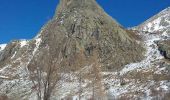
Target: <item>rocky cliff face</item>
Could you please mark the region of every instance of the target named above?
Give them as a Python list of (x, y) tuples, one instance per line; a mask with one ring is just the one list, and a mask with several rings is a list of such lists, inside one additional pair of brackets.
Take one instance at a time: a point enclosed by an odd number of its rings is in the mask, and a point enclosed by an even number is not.
[[(69, 73), (76, 71), (78, 69), (75, 65), (76, 61), (81, 61), (76, 56), (82, 51), (88, 62), (88, 57), (93, 56), (94, 51), (95, 52), (100, 55), (98, 59), (102, 65), (102, 70), (104, 71), (119, 70), (125, 65), (132, 62), (136, 62), (141, 60), (143, 56), (142, 53), (144, 49), (141, 44), (136, 42), (134, 33), (130, 32), (125, 29), (123, 29), (120, 25), (104, 12), (102, 8), (97, 4), (95, 0), (61, 0), (53, 19), (52, 19), (43, 27), (35, 38), (31, 40), (24, 40), (12, 41), (7, 45), (1, 46), (0, 57), (0, 71), (1, 79), (0, 88), (0, 93), (7, 94), (11, 98), (15, 97), (16, 100), (20, 98), (25, 95), (22, 99), (27, 98), (31, 98), (35, 97), (34, 92), (30, 94), (32, 90), (33, 85), (29, 78), (29, 73), (34, 70), (38, 66), (42, 66), (45, 62), (45, 60), (49, 59), (47, 55), (50, 55), (54, 58), (49, 60), (55, 60), (61, 52), (62, 54), (62, 58), (66, 61), (61, 64), (62, 71)], [(85, 67), (86, 66), (81, 66), (80, 69)], [(61, 88), (61, 93), (63, 91)], [(71, 91), (71, 89), (67, 91)]]
[[(96, 54), (100, 55), (97, 59), (101, 65), (96, 67), (103, 69), (95, 71), (102, 76), (100, 80), (102, 84), (98, 85), (103, 89), (107, 99), (145, 99), (158, 98), (163, 99), (167, 97), (170, 89), (169, 86), (169, 67), (169, 63), (165, 62), (159, 51), (155, 41), (165, 38), (157, 34), (142, 33), (144, 29), (140, 28), (146, 26), (144, 25), (135, 28), (138, 32), (131, 30), (126, 30), (119, 24), (104, 12), (102, 8), (99, 6), (95, 0), (60, 0), (60, 3), (53, 18), (42, 28), (36, 37), (31, 40), (21, 40), (13, 41), (6, 45), (0, 46), (0, 94), (6, 94), (9, 98), (13, 98), (16, 100), (36, 100), (36, 94), (37, 92), (34, 85), (30, 79), (30, 73), (35, 71), (38, 66), (44, 66), (44, 73), (48, 66), (48, 61), (54, 62), (60, 55), (62, 60), (60, 73), (64, 74), (64, 80), (59, 81), (61, 85), (56, 91), (55, 89), (51, 98), (52, 100), (71, 99), (77, 99), (79, 91), (79, 78), (77, 74), (81, 71), (83, 72), (82, 87), (83, 88), (81, 97), (86, 100), (92, 97), (91, 87), (92, 85), (91, 80), (87, 78), (88, 74), (92, 73), (90, 63), (94, 61), (90, 58)], [(85, 63), (84, 66), (79, 66), (77, 67), (75, 63), (82, 63), (82, 59)], [(76, 56), (81, 53), (81, 58)]]
[(148, 33), (146, 32), (153, 34), (160, 34), (158, 35), (164, 39), (159, 39), (161, 40), (157, 41), (157, 44), (162, 55), (169, 59), (169, 47), (170, 31), (170, 7), (169, 7), (165, 9), (156, 15), (147, 20), (147, 21), (136, 27), (134, 28), (138, 30), (138, 31), (142, 31)]
[[(146, 47), (148, 52), (146, 55), (147, 56), (143, 63), (137, 63), (130, 65), (132, 68), (133, 69), (129, 68), (131, 70), (130, 74), (125, 76), (132, 77), (134, 77), (134, 74), (135, 72), (138, 78), (143, 80), (140, 80), (139, 84), (143, 84), (148, 83), (149, 87), (149, 89), (147, 85), (142, 88), (148, 88), (149, 91), (147, 92), (148, 91), (145, 92), (147, 96), (146, 95), (145, 99), (153, 100), (156, 99), (165, 100), (163, 99), (168, 100), (170, 96), (168, 95), (170, 94), (169, 89), (170, 84), (169, 81), (168, 83), (170, 74), (168, 73), (170, 72), (169, 67), (170, 64), (169, 59), (169, 42), (170, 36), (169, 38), (170, 31), (169, 33), (170, 19), (170, 11), (169, 7), (152, 17), (140, 25), (131, 29), (135, 30), (133, 31), (138, 31), (140, 35), (143, 39), (145, 41), (143, 41)], [(140, 78), (139, 78), (141, 73), (142, 75), (142, 77), (147, 77), (146, 79)], [(136, 66), (140, 66), (140, 69), (135, 67)], [(146, 59), (146, 63), (145, 61)]]
[(155, 33), (159, 34), (160, 33), (166, 36), (168, 35), (169, 37), (170, 29), (170, 7), (169, 7), (165, 9), (151, 18), (147, 20), (147, 21), (136, 27), (138, 30), (142, 31), (146, 31), (151, 33)]
[(162, 40), (164, 41), (159, 41), (157, 44), (159, 48), (158, 48), (160, 52), (166, 59), (170, 59), (170, 40)]
[[(82, 49), (84, 52), (85, 56), (89, 56), (92, 55), (93, 50), (96, 49), (99, 54), (102, 61), (104, 71), (105, 70), (109, 70), (120, 69), (121, 67), (122, 66), (127, 64), (131, 62), (135, 62), (141, 60), (142, 58), (142, 52), (143, 48), (142, 48), (141, 44), (137, 44), (136, 40), (134, 38), (131, 33), (120, 27), (120, 25), (104, 12), (102, 8), (97, 4), (95, 0), (62, 0), (64, 1), (60, 1), (60, 4), (53, 19), (46, 25), (44, 26), (43, 30), (39, 34), (39, 38), (41, 38), (41, 42), (39, 50), (39, 52), (43, 51), (47, 46), (52, 49), (62, 48), (62, 55), (67, 59), (69, 64), (68, 69), (72, 65), (71, 63), (75, 60), (71, 61), (77, 53)], [(68, 65), (63, 64), (63, 66), (67, 66)]]

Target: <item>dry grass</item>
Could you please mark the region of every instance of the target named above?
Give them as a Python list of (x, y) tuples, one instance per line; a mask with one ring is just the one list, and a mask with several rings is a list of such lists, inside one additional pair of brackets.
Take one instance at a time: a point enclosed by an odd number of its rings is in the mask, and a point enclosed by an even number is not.
[(140, 41), (142, 40), (142, 37), (136, 33), (138, 32), (136, 31), (130, 30), (126, 30), (127, 34), (128, 32), (130, 37)]

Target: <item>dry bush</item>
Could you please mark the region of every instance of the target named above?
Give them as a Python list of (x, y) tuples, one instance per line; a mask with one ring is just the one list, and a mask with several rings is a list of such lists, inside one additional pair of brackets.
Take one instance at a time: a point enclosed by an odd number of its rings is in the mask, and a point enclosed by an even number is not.
[[(58, 50), (58, 52), (53, 48), (47, 47), (41, 55), (41, 53), (37, 54), (36, 58), (34, 59), (39, 59), (31, 62), (33, 63), (29, 66), (34, 66), (35, 69), (32, 71), (30, 71), (30, 78), (34, 85), (34, 90), (38, 91), (37, 92), (37, 94), (38, 100), (50, 100), (50, 98), (55, 89), (56, 92), (57, 87), (60, 87), (60, 84), (57, 83), (61, 80), (62, 75), (60, 71), (61, 65), (61, 64), (63, 60), (61, 52), (61, 50)], [(44, 53), (46, 54), (44, 57)]]
[(140, 41), (141, 39), (142, 41), (142, 37), (136, 33), (138, 32), (136, 31), (131, 30), (127, 30), (125, 31), (130, 34), (127, 34), (132, 38), (133, 38)]
[(89, 76), (89, 77), (92, 82), (92, 94), (93, 92), (92, 97), (92, 99), (95, 100), (104, 100), (106, 99), (106, 95), (104, 91), (104, 88), (102, 83), (102, 79), (103, 79), (101, 74), (102, 70), (101, 72), (101, 66), (102, 66), (99, 60), (98, 54), (96, 50), (94, 50), (93, 53), (94, 54), (89, 57), (89, 62), (91, 65), (91, 70)]
[(0, 95), (0, 100), (9, 100), (8, 96), (4, 94), (2, 95)]

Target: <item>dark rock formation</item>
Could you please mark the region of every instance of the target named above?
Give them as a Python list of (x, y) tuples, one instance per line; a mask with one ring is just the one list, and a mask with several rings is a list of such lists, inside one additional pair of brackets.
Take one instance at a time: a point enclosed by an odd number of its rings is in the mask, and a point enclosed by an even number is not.
[[(72, 61), (73, 57), (78, 53), (80, 49), (83, 49), (86, 56), (92, 55), (93, 50), (96, 49), (100, 55), (100, 58), (103, 65), (103, 69), (108, 70), (120, 69), (124, 65), (141, 60), (143, 48), (140, 44), (137, 44), (133, 36), (130, 35), (132, 34), (121, 27), (120, 25), (104, 12), (102, 8), (97, 4), (95, 0), (61, 0), (55, 15), (53, 19), (49, 21), (47, 25), (44, 26), (38, 36), (41, 40), (38, 49), (39, 53), (35, 53), (37, 56), (40, 53), (44, 53), (44, 57), (46, 56), (44, 50), (48, 47), (56, 50), (56, 56), (59, 48), (62, 48), (62, 55), (70, 61)], [(15, 51), (17, 52), (17, 56), (14, 58), (20, 57), (23, 53), (25, 56), (23, 57), (27, 58), (31, 56), (36, 48), (35, 45), (36, 40), (34, 39), (27, 43), (27, 46), (23, 48), (20, 47), (20, 42), (10, 43), (4, 51), (4, 52), (1, 56), (0, 63), (9, 62), (13, 54), (14, 55)], [(34, 59), (32, 59), (33, 63), (36, 57), (34, 54)], [(41, 61), (35, 60), (40, 63)], [(63, 66), (67, 66), (64, 63)]]
[[(55, 15), (53, 19), (45, 26), (44, 26), (43, 30), (40, 34), (40, 37), (42, 40), (40, 51), (48, 46), (49, 46), (49, 48), (62, 48), (63, 50), (62, 55), (68, 59), (68, 61), (72, 61), (73, 57), (81, 50), (79, 49), (83, 49), (84, 53), (86, 56), (90, 56), (95, 48), (96, 49), (100, 55), (101, 61), (103, 65), (103, 69), (108, 70), (120, 69), (123, 65), (141, 60), (143, 48), (140, 44), (137, 44), (133, 36), (131, 36), (131, 33), (122, 28), (121, 27), (120, 25), (104, 12), (102, 8), (101, 9), (95, 0), (61, 0)], [(62, 65), (66, 66), (65, 64)]]
[[(20, 41), (13, 42), (8, 45), (1, 56), (0, 63), (10, 62), (11, 57), (16, 53), (15, 60), (19, 57), (24, 57), (24, 62), (28, 62), (31, 56), (33, 56), (30, 62), (30, 66), (32, 62), (37, 62), (41, 63), (41, 61), (37, 60), (36, 56), (43, 53), (42, 58), (46, 58), (45, 49), (49, 48), (54, 50), (53, 55), (57, 55), (59, 49), (62, 49), (62, 54), (69, 64), (63, 64), (63, 66), (68, 66), (68, 70), (72, 64), (76, 59), (74, 57), (82, 48), (86, 57), (90, 56), (96, 48), (100, 56), (101, 61), (104, 70), (119, 70), (122, 66), (132, 62), (136, 62), (141, 60), (143, 56), (142, 53), (144, 49), (142, 48), (141, 44), (137, 44), (135, 38), (131, 33), (124, 29), (120, 25), (104, 12), (102, 8), (97, 4), (95, 0), (61, 0), (56, 12), (55, 17), (46, 24), (40, 32), (37, 37), (27, 42), (27, 45), (21, 48), (20, 45)], [(38, 47), (36, 47), (36, 39), (40, 39)], [(3, 65), (5, 64), (0, 64)]]
[[(56, 67), (53, 69), (57, 69), (57, 74), (66, 74), (62, 80), (62, 86), (55, 91), (54, 97), (60, 96), (64, 99), (67, 99), (67, 96), (72, 96), (77, 95), (77, 90), (79, 90), (79, 83), (83, 78), (82, 83), (88, 83), (83, 89), (83, 95), (91, 91), (91, 79), (86, 74), (102, 74), (101, 78), (106, 92), (111, 99), (117, 98), (124, 99), (143, 99), (150, 98), (155, 96), (159, 97), (159, 94), (165, 94), (166, 91), (169, 91), (169, 82), (164, 80), (169, 80), (169, 64), (162, 61), (162, 56), (161, 58), (155, 44), (152, 40), (157, 40), (157, 37), (152, 32), (146, 33), (139, 30), (134, 31), (125, 29), (118, 23), (105, 13), (101, 7), (97, 4), (95, 0), (60, 0), (60, 3), (54, 16), (40, 31), (36, 37), (31, 40), (25, 41), (14, 41), (10, 43), (2, 50), (0, 50), (0, 65), (3, 82), (0, 82), (1, 86), (0, 93), (6, 93), (11, 98), (16, 96), (19, 98), (32, 98), (35, 96), (34, 91), (36, 87), (32, 85), (31, 79), (35, 77), (39, 72), (35, 72), (35, 68), (43, 68), (42, 77), (45, 76), (51, 66)], [(169, 58), (169, 52), (167, 47), (170, 43), (166, 44), (158, 43), (160, 50), (165, 57)], [(144, 44), (149, 52), (146, 52), (146, 58), (142, 60), (144, 49), (140, 43), (144, 43)], [(160, 88), (158, 94), (153, 95), (152, 88), (156, 89)], [(110, 71), (114, 73), (105, 73), (105, 71)], [(79, 72), (83, 72), (84, 74), (80, 76)], [(101, 68), (103, 69), (104, 74), (102, 70), (95, 70)], [(92, 63), (99, 63), (93, 66)], [(90, 75), (93, 79), (95, 75)], [(103, 88), (100, 84), (98, 87)], [(35, 76), (31, 74), (37, 73)], [(135, 35), (137, 31), (139, 34)], [(58, 59), (60, 65), (58, 65)], [(56, 79), (60, 81), (60, 78)]]
[(160, 52), (166, 59), (170, 59), (170, 40), (166, 40), (164, 41), (160, 41), (157, 43), (159, 48), (158, 48)]

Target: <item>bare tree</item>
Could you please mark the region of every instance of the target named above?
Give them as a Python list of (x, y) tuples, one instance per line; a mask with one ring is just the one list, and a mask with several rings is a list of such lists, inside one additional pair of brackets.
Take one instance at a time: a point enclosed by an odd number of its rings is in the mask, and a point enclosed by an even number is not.
[[(54, 90), (56, 89), (56, 85), (59, 85), (59, 80), (61, 80), (62, 74), (60, 72), (61, 64), (63, 60), (61, 50), (57, 50), (60, 52), (56, 52), (56, 50), (52, 48), (46, 47), (49, 49), (44, 49), (43, 52), (39, 53), (35, 58), (32, 64), (28, 66), (30, 67), (34, 66), (36, 68), (31, 71), (30, 72), (30, 76), (32, 83), (33, 81), (34, 87), (34, 88), (37, 92), (37, 94), (38, 100), (50, 100), (51, 95), (53, 91)], [(45, 57), (44, 55), (45, 53)]]
[(87, 65), (86, 58), (84, 52), (85, 51), (81, 48), (79, 48), (80, 50), (75, 56), (75, 65), (73, 66), (76, 66), (76, 70), (74, 71), (77, 71), (77, 74), (79, 86), (78, 85), (79, 89), (78, 93), (79, 99), (80, 100), (81, 100), (81, 95), (83, 91), (82, 83), (83, 79), (83, 75), (84, 75), (82, 68), (86, 66)]
[[(105, 100), (106, 96), (105, 98), (105, 94), (104, 92), (102, 83), (101, 66), (99, 59), (97, 50), (94, 50), (92, 54), (93, 55), (85, 56), (85, 52), (84, 49), (80, 48), (78, 49), (80, 50), (75, 56), (75, 65), (73, 66), (76, 66), (76, 70), (75, 71), (77, 72), (78, 82), (79, 83), (78, 87), (79, 89), (78, 94), (79, 100), (81, 100), (81, 98), (83, 90), (82, 84), (83, 80), (89, 78), (87, 79), (91, 80), (92, 84), (91, 83), (92, 89), (92, 100), (98, 99), (103, 100)], [(89, 72), (84, 71), (86, 70), (89, 69)], [(88, 67), (90, 68), (85, 68)]]
[(101, 100), (105, 100), (106, 98), (105, 94), (103, 88), (104, 90), (102, 83), (102, 78), (101, 71), (102, 73), (101, 68), (101, 64), (99, 60), (97, 51), (95, 49), (93, 52), (93, 56), (92, 54), (89, 59), (90, 60), (91, 68), (91, 75), (90, 75), (92, 82), (92, 100), (96, 100), (94, 99)]

